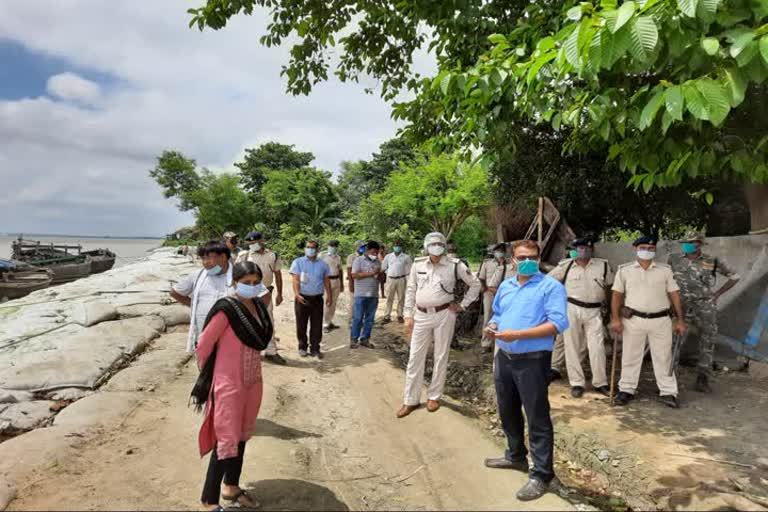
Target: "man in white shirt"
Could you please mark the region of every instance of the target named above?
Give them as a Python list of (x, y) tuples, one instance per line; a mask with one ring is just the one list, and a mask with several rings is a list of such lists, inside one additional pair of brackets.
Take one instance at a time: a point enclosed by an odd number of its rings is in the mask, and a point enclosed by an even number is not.
[(232, 282), (231, 250), (221, 242), (211, 241), (198, 249), (198, 255), (201, 259), (203, 267), (200, 271), (189, 275), (184, 278), (173, 287), (170, 293), (171, 297), (182, 304), (191, 307), (191, 317), (186, 352), (194, 352), (198, 338), (202, 332), (209, 311), (218, 300), (230, 294), (234, 289)]
[(399, 323), (404, 323), (404, 305), (408, 274), (410, 274), (412, 263), (411, 257), (403, 251), (402, 240), (396, 240), (393, 245), (391, 254), (390, 252), (384, 257), (382, 265), (382, 272), (386, 272), (387, 284), (386, 295), (387, 299), (385, 313), (382, 323), (387, 323), (391, 321), (391, 315), (395, 297), (397, 300), (397, 314)]

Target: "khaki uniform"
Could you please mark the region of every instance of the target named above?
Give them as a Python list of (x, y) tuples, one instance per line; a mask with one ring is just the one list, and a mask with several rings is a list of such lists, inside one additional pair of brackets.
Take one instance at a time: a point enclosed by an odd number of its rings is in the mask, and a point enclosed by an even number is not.
[(416, 259), (412, 267), (407, 286), (404, 313), (405, 317), (414, 319), (413, 333), (411, 338), (409, 359), (406, 373), (404, 405), (419, 405), (427, 354), (430, 343), (434, 341), (434, 366), (432, 378), (428, 391), (428, 400), (438, 400), (442, 395), (445, 383), (450, 347), (457, 315), (448, 308), (438, 311), (434, 310), (454, 301), (454, 292), (457, 277), (467, 285), (468, 289), (461, 303), (467, 309), (478, 297), (481, 285), (479, 281), (461, 261), (443, 256), (437, 264), (433, 265), (428, 256)]
[(404, 307), (405, 295), (407, 284), (407, 279), (412, 267), (412, 262), (411, 257), (404, 253), (397, 254), (393, 253), (389, 253), (385, 257), (382, 263), (382, 271), (386, 273), (386, 293), (387, 299), (385, 313), (386, 318), (390, 319), (395, 298), (397, 299), (397, 314), (398, 318), (402, 318), (404, 313)]
[(347, 306), (348, 314), (351, 318), (352, 315), (354, 302), (354, 292), (353, 288), (354, 282), (351, 278), (351, 271), (354, 261), (359, 255), (356, 251), (347, 256), (346, 261), (346, 269), (347, 287), (346, 291), (347, 295)]
[[(592, 385), (596, 388), (607, 386), (605, 342), (604, 329), (601, 312), (601, 308), (606, 299), (605, 286), (613, 283), (613, 272), (606, 259), (591, 258), (584, 267), (575, 260), (569, 259), (561, 262), (548, 275), (564, 283), (569, 301), (567, 305), (568, 320), (570, 327), (563, 333), (565, 358), (570, 387), (585, 387), (585, 377), (581, 362), (588, 352), (592, 377)], [(574, 300), (583, 304), (573, 304)]]
[(336, 312), (339, 298), (341, 291), (341, 283), (342, 261), (341, 257), (337, 254), (331, 255), (326, 251), (319, 253), (319, 258), (329, 266), (330, 270), (329, 278), (331, 291), (330, 300), (330, 305), (326, 305), (324, 312), (324, 327), (328, 327), (333, 324), (334, 317)]
[[(262, 284), (268, 287), (273, 285), (275, 273), (281, 271), (282, 267), (282, 263), (278, 254), (265, 248), (263, 252), (240, 251), (235, 263), (242, 263), (248, 261), (255, 263), (260, 269), (262, 273)], [(278, 349), (274, 335), (267, 347), (263, 352), (266, 355), (277, 355)], [(270, 302), (267, 308), (274, 326), (274, 317), (273, 310), (274, 306), (273, 297), (274, 293), (270, 295)]]
[[(622, 368), (619, 389), (623, 392), (634, 394), (638, 384), (645, 351), (646, 341), (649, 344), (656, 381), (661, 395), (677, 396), (678, 388), (675, 375), (669, 376), (672, 354), (672, 320), (667, 315), (659, 318), (648, 319), (637, 316), (622, 319), (624, 328), (623, 333)], [(679, 290), (679, 286), (674, 279), (672, 270), (668, 264), (653, 262), (646, 270), (636, 261), (619, 266), (612, 289), (625, 295), (624, 305), (636, 311), (648, 314), (669, 310), (671, 305), (668, 294)]]
[[(502, 281), (514, 275), (514, 267), (512, 263), (506, 260), (499, 262), (496, 258), (484, 260), (478, 272), (478, 279), (485, 282), (485, 285), (490, 288), (498, 288)], [(487, 290), (483, 294), (483, 326), (487, 325), (493, 313), (492, 307), (495, 293)], [(493, 341), (483, 336), (481, 343), (482, 348), (487, 348), (493, 346)]]

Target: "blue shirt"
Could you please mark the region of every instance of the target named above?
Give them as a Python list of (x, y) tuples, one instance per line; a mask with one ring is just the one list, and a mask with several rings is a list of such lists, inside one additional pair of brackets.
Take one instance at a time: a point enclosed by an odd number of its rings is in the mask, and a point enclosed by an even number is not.
[[(499, 287), (493, 303), (493, 315), (490, 322), (498, 325), (498, 331), (509, 330), (520, 330), (536, 327), (547, 322), (553, 323), (561, 334), (568, 327), (567, 312), (567, 298), (564, 286), (557, 280), (540, 272), (530, 277), (524, 285), (519, 284), (517, 275), (504, 280)], [(553, 350), (554, 335), (541, 338), (524, 339), (508, 342), (496, 339), (496, 344), (500, 349), (510, 353), (522, 353)]]
[(326, 276), (330, 275), (330, 267), (322, 260), (318, 258), (313, 261), (305, 256), (301, 256), (293, 261), (290, 270), (290, 274), (300, 276), (300, 293), (303, 295), (312, 296), (323, 295), (324, 291), (324, 280)]

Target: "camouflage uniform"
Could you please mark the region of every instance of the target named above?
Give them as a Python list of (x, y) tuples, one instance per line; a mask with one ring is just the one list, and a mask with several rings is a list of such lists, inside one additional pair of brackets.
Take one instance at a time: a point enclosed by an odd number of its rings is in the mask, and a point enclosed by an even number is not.
[(668, 261), (674, 273), (674, 277), (680, 288), (685, 311), (685, 318), (690, 327), (695, 327), (699, 336), (699, 356), (698, 367), (700, 374), (711, 375), (714, 357), (714, 350), (718, 335), (717, 328), (717, 309), (713, 296), (717, 273), (729, 279), (738, 279), (738, 275), (722, 260), (703, 253), (697, 258), (691, 261), (683, 254), (671, 254)]

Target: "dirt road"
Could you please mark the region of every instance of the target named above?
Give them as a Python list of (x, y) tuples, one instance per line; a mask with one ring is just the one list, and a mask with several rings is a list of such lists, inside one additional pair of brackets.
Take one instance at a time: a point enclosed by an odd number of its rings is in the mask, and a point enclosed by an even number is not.
[[(501, 454), (500, 445), (459, 404), (448, 402), (438, 413), (430, 414), (423, 409), (400, 421), (393, 415), (402, 401), (403, 373), (389, 353), (382, 350), (348, 350), (348, 329), (340, 329), (324, 338), (325, 361), (299, 359), (295, 349), (292, 302), (276, 308), (279, 338), (290, 365), (282, 368), (265, 363), (265, 399), (255, 431), (246, 451), (242, 485), (253, 492), (267, 510), (313, 509), (318, 510), (417, 510), (572, 509), (571, 505), (552, 494), (534, 503), (518, 503), (513, 496), (526, 477), (515, 472), (487, 470), (483, 465), (483, 457)], [(196, 437), (201, 418), (187, 407), (187, 399), (197, 371), (191, 362), (174, 376), (138, 394), (139, 404), (101, 429), (84, 433), (78, 443), (19, 485), (11, 510), (76, 509), (85, 510), (196, 509), (207, 460), (197, 456)], [(139, 375), (147, 357), (155, 359), (142, 374), (173, 371), (156, 359), (179, 357), (182, 345), (165, 355), (149, 352), (133, 364)]]

